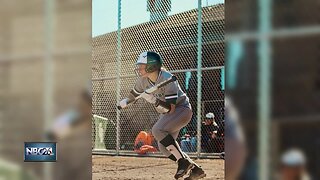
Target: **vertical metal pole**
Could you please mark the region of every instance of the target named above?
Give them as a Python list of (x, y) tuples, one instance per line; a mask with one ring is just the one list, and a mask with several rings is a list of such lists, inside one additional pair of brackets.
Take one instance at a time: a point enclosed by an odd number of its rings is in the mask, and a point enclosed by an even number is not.
[(198, 159), (200, 157), (201, 149), (201, 123), (202, 117), (201, 104), (202, 88), (201, 90), (202, 82), (202, 69), (201, 71), (202, 63), (202, 6), (201, 1), (203, 0), (198, 0), (198, 20), (197, 25), (198, 23), (197, 34), (197, 38), (198, 36), (197, 43), (197, 88), (197, 155)]
[[(116, 55), (117, 61), (117, 76), (116, 81), (117, 79), (116, 86), (116, 99), (118, 103), (120, 100), (120, 84), (121, 66), (121, 0), (118, 0), (118, 20), (117, 39), (117, 57)], [(116, 154), (119, 155), (120, 145), (120, 112), (118, 109), (116, 115), (117, 120), (116, 127)]]
[[(53, 64), (52, 60), (53, 60), (52, 56), (53, 46), (53, 36), (54, 14), (54, 0), (46, 0), (45, 3), (45, 15), (44, 26), (45, 32), (44, 30), (45, 36), (45, 46), (44, 67), (44, 121), (44, 131), (48, 130), (52, 121), (53, 115), (53, 82)], [(44, 179), (49, 180), (53, 179), (52, 178), (52, 167), (49, 163), (45, 163), (44, 166)]]
[[(270, 83), (271, 67), (271, 54), (270, 39), (266, 38), (264, 39), (260, 38), (259, 41), (258, 53), (259, 57), (259, 90), (258, 88), (259, 96), (258, 102), (259, 106), (259, 152), (259, 180), (268, 180), (270, 172), (269, 171), (269, 149), (268, 145), (269, 141), (270, 118), (271, 116), (270, 105), (271, 95), (270, 91), (271, 87)], [(259, 0), (259, 29), (261, 35), (266, 34), (270, 32), (271, 24), (271, 7), (272, 0)]]

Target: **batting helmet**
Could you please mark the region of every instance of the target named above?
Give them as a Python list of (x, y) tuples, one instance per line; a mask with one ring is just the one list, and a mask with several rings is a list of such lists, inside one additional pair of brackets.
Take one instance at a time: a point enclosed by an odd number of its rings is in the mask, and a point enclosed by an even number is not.
[(161, 69), (163, 62), (161, 57), (158, 53), (151, 51), (147, 51), (140, 54), (136, 63), (136, 65), (142, 64), (146, 64), (147, 65), (145, 70), (146, 70), (147, 73), (150, 73)]
[(215, 117), (216, 116), (212, 113), (210, 112), (206, 114), (206, 118), (210, 119), (214, 119)]

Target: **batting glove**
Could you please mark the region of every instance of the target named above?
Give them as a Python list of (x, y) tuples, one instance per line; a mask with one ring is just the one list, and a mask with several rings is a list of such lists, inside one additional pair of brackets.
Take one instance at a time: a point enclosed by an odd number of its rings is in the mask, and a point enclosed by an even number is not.
[(122, 109), (127, 107), (128, 105), (128, 99), (126, 98), (122, 100), (119, 102), (119, 105)]

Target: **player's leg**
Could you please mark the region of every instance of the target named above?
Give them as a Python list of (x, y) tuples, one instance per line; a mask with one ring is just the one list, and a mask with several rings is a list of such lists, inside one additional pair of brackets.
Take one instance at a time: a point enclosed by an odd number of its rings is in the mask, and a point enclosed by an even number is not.
[[(170, 114), (166, 114), (160, 117), (160, 118), (154, 126), (153, 125), (152, 131), (153, 135), (159, 143), (159, 148), (165, 155), (169, 155), (171, 154), (175, 155), (176, 159), (179, 160), (179, 159), (184, 157), (181, 150), (179, 145), (176, 141), (175, 139), (180, 129), (188, 124), (190, 120), (192, 115), (192, 111), (190, 109), (183, 107), (178, 107), (174, 113)], [(162, 148), (162, 146), (164, 147), (166, 148)], [(168, 152), (169, 150), (170, 154)]]
[[(186, 174), (193, 166), (193, 164), (186, 158), (179, 145), (176, 141), (172, 134), (179, 131), (182, 127), (186, 126), (190, 121), (191, 120), (192, 112), (189, 108), (181, 107), (177, 107), (174, 113), (170, 114), (163, 115), (157, 122), (152, 129), (152, 132), (154, 136), (158, 141), (159, 142), (159, 147), (160, 151), (164, 153), (165, 155), (169, 155), (168, 157), (174, 161), (174, 157), (178, 162), (178, 169), (175, 178), (179, 178)], [(162, 145), (163, 145), (167, 151), (160, 147)], [(173, 156), (170, 155), (166, 152), (169, 151)]]
[[(190, 172), (187, 178), (184, 179), (187, 180), (191, 180), (200, 179), (206, 176), (205, 172), (204, 171), (201, 166), (200, 166), (196, 163), (184, 152), (182, 152), (185, 158), (187, 158), (194, 166), (190, 171)], [(177, 160), (174, 155), (169, 152), (160, 142), (158, 146), (160, 151), (167, 157), (173, 161), (176, 162)], [(175, 140), (178, 136), (179, 135), (179, 131), (178, 131), (171, 134)]]
[[(185, 152), (182, 152), (185, 158), (186, 158), (196, 166), (199, 167), (201, 167), (193, 161)], [(176, 131), (178, 132), (175, 132), (171, 134), (174, 138), (176, 140), (178, 137), (180, 131)]]
[(172, 154), (171, 153), (169, 150), (167, 150), (165, 146), (163, 146), (158, 140), (158, 147), (161, 153), (163, 154), (171, 160), (175, 162), (177, 161), (176, 157)]
[[(185, 180), (195, 180), (200, 179), (206, 177), (206, 175), (204, 171), (201, 166), (196, 163), (184, 152), (181, 153), (183, 153), (185, 158), (187, 158), (193, 165), (194, 163), (194, 167), (191, 169), (189, 174), (188, 177), (185, 178)], [(177, 138), (179, 134), (179, 131), (178, 131), (176, 132), (175, 132), (171, 134), (174, 138), (174, 139), (178, 139)], [(170, 159), (170, 156), (169, 157), (170, 160), (172, 158), (172, 156), (174, 157), (172, 154)], [(172, 159), (172, 160), (177, 161), (173, 159)], [(170, 153), (169, 150), (168, 152)]]
[(192, 163), (194, 164), (194, 166), (190, 171), (189, 176), (184, 179), (186, 180), (193, 180), (200, 179), (206, 176), (205, 172), (204, 171), (201, 166), (196, 163), (184, 152), (183, 152), (185, 157)]
[[(201, 166), (196, 163), (184, 152), (183, 153), (185, 158), (187, 158), (193, 165), (194, 163), (194, 167), (191, 169), (189, 174), (188, 177), (185, 178), (185, 180), (195, 180), (200, 179), (206, 177), (206, 175), (204, 171)], [(177, 139), (179, 132), (180, 131), (173, 133), (172, 136), (176, 139)]]
[[(176, 157), (172, 154), (171, 153), (166, 147), (159, 142), (158, 143), (158, 147), (160, 151), (161, 152), (167, 157), (171, 160), (175, 162), (177, 161)], [(175, 139), (177, 139), (179, 132), (178, 130), (177, 132), (171, 133), (172, 137)], [(182, 153), (184, 156), (185, 157), (191, 160), (187, 154), (183, 152)]]

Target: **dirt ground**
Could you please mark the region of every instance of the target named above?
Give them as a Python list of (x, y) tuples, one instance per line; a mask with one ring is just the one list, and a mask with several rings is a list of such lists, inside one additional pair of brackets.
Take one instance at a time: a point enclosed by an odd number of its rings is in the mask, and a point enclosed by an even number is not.
[[(120, 157), (108, 156), (92, 155), (92, 179), (95, 180), (150, 180), (168, 180), (173, 179), (174, 174), (176, 171), (177, 165), (173, 162), (168, 159), (164, 158), (144, 157)], [(203, 167), (208, 177), (202, 179), (211, 180), (224, 179), (224, 160), (218, 159), (202, 159), (194, 161)]]

